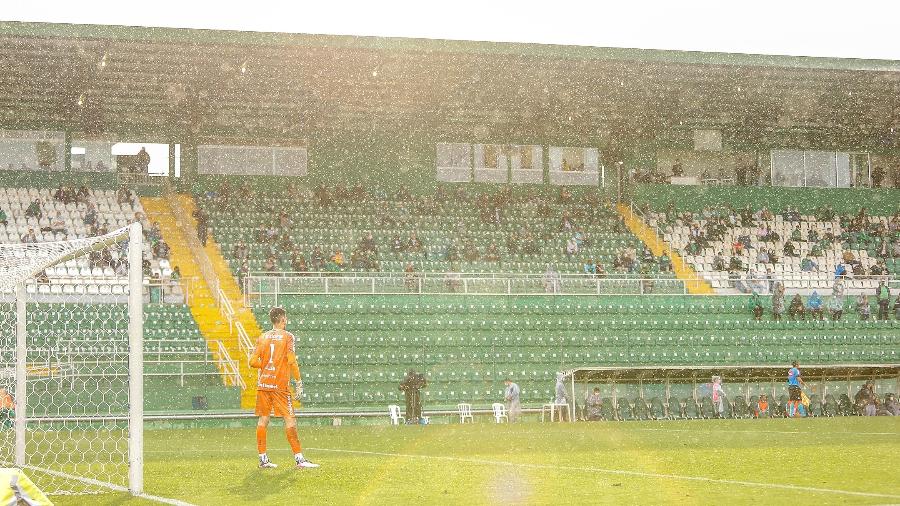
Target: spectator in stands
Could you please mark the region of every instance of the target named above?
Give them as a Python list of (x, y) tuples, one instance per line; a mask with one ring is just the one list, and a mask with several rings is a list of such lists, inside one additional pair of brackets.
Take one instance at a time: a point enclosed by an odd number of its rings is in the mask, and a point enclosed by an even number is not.
[(521, 410), (520, 395), (521, 391), (518, 385), (509, 378), (505, 378), (504, 382), (506, 387), (504, 394), (504, 398), (507, 403), (507, 409), (508, 419), (510, 423), (516, 423), (521, 415)]
[(871, 177), (872, 181), (872, 188), (881, 188), (885, 178), (886, 172), (884, 168), (880, 165), (873, 168)]
[(249, 251), (244, 241), (241, 240), (234, 246), (233, 251), (233, 257), (237, 259), (238, 261), (242, 261), (248, 258)]
[(817, 263), (808, 256), (801, 261), (801, 272), (813, 272), (817, 270)]
[(460, 250), (457, 238), (450, 241), (450, 243), (447, 248), (446, 256), (446, 260), (450, 262), (456, 262), (461, 259), (460, 254)]
[(274, 255), (269, 255), (266, 259), (263, 265), (262, 270), (270, 273), (278, 271), (277, 260)]
[(147, 239), (152, 245), (161, 240), (161, 230), (158, 222), (154, 222), (151, 226), (147, 231)]
[(664, 250), (658, 259), (658, 264), (660, 272), (672, 272), (672, 262), (670, 257), (668, 254), (668, 250)]
[(864, 294), (858, 298), (858, 301), (856, 307), (857, 312), (861, 320), (868, 320), (871, 314), (871, 309), (869, 300), (868, 295)]
[(445, 274), (445, 285), (449, 293), (457, 293), (462, 286), (462, 282), (461, 275), (458, 271), (459, 271), (458, 267), (455, 263), (451, 263), (449, 271)]
[(728, 266), (728, 270), (737, 272), (743, 270), (743, 264), (740, 258), (736, 255), (732, 255), (729, 260)]
[[(179, 266), (175, 266), (172, 270), (170, 274), (170, 278), (172, 281), (176, 281), (180, 280), (182, 276), (181, 275), (180, 268)], [(124, 265), (123, 261), (120, 265)]]
[(792, 232), (790, 236), (790, 240), (794, 242), (798, 242), (802, 241), (802, 236), (799, 225), (798, 227), (797, 225)]
[(562, 231), (567, 231), (575, 229), (575, 223), (568, 210), (563, 211), (562, 217), (561, 215), (559, 230)]
[(558, 271), (552, 265), (548, 264), (546, 272), (545, 272), (543, 281), (544, 287), (546, 293), (561, 293), (561, 277)]
[(398, 234), (394, 234), (394, 235), (390, 242), (391, 246), (391, 251), (396, 254), (396, 253), (400, 253), (404, 251), (405, 245)]
[(712, 266), (713, 270), (722, 271), (726, 270), (725, 260), (721, 252), (717, 252), (713, 259)]
[(46, 271), (47, 270), (41, 270), (35, 277), (36, 282), (39, 284), (49, 284), (50, 282), (48, 275)]
[(829, 204), (816, 208), (815, 213), (816, 220), (822, 222), (829, 222), (833, 220), (835, 216), (835, 212), (833, 211), (832, 206)]
[(882, 279), (876, 289), (876, 299), (878, 307), (878, 311), (877, 318), (880, 320), (887, 320), (889, 317), (890, 295), (890, 291), (885, 282)]
[(776, 282), (772, 298), (772, 305), (773, 317), (775, 321), (780, 321), (785, 310), (784, 287), (780, 282)]
[(204, 211), (202, 207), (197, 207), (193, 213), (193, 216), (196, 221), (197, 233), (198, 239), (202, 246), (206, 247), (208, 232), (208, 214)]
[(807, 300), (806, 310), (809, 314), (812, 319), (821, 320), (823, 316), (823, 301), (815, 289)]
[(758, 399), (756, 404), (754, 407), (754, 418), (769, 418), (769, 410), (768, 399), (766, 394), (761, 394)]
[(340, 269), (344, 267), (346, 261), (342, 250), (338, 249), (332, 256), (330, 260), (336, 267)]
[(0, 209), (0, 222), (3, 226), (7, 226), (8, 224), (8, 218), (6, 212), (2, 209)]
[(495, 242), (491, 242), (485, 252), (484, 256), (484, 260), (490, 262), (496, 262), (500, 261), (500, 255), (499, 250)]
[(245, 285), (245, 281), (249, 274), (250, 269), (248, 260), (244, 259), (239, 269), (238, 274), (238, 280), (241, 288), (243, 289)]
[(140, 151), (136, 154), (135, 159), (135, 167), (139, 172), (144, 174), (148, 173), (149, 166), (150, 162), (150, 156), (145, 147), (141, 147)]
[(25, 218), (34, 218), (40, 220), (43, 216), (43, 212), (41, 208), (40, 200), (36, 198), (29, 204), (24, 213)]
[(895, 319), (900, 320), (900, 295), (899, 293), (894, 302), (893, 308), (894, 312), (894, 315)]
[(305, 257), (295, 250), (292, 254), (290, 265), (293, 272), (302, 273), (307, 273), (308, 269)]
[(479, 256), (479, 252), (473, 241), (472, 237), (467, 237), (464, 239), (463, 252), (462, 250), (463, 258), (468, 262), (474, 262), (478, 260)]
[(97, 211), (95, 207), (92, 203), (88, 203), (83, 220), (83, 225), (90, 227), (97, 223)]
[(796, 320), (805, 319), (805, 310), (803, 302), (799, 294), (795, 294), (790, 303), (788, 309), (788, 313), (791, 318)]
[(757, 263), (770, 263), (770, 258), (768, 253), (769, 252), (762, 248), (760, 248), (757, 254)]
[(843, 299), (841, 296), (833, 294), (830, 298), (828, 302), (828, 309), (830, 313), (832, 321), (838, 321), (841, 319), (843, 312)]
[(160, 239), (161, 240), (157, 241), (153, 249), (153, 253), (155, 258), (162, 259), (168, 259), (170, 250), (168, 245), (164, 240)]
[(311, 269), (315, 272), (321, 272), (325, 265), (325, 258), (323, 253), (318, 245), (315, 245), (311, 257)]
[(793, 257), (797, 256), (794, 244), (790, 241), (786, 241), (783, 248), (783, 253), (785, 257)]
[(599, 278), (605, 278), (607, 274), (607, 272), (604, 267), (600, 262), (596, 262), (596, 277)]
[(597, 272), (597, 266), (593, 259), (594, 258), (589, 258), (584, 262), (583, 267), (583, 273), (590, 275), (595, 276)]
[(750, 299), (748, 303), (748, 307), (752, 313), (755, 321), (760, 321), (764, 311), (762, 300), (758, 292), (754, 290), (751, 295)]
[(53, 199), (59, 202), (67, 203), (68, 199), (67, 195), (68, 191), (64, 185), (60, 185), (53, 193)]
[(672, 167), (672, 176), (675, 177), (683, 177), (684, 173), (683, 165), (679, 159), (676, 159), (675, 162)]
[(419, 273), (415, 269), (412, 263), (407, 263), (404, 272), (405, 285), (408, 292), (413, 293), (419, 293), (420, 289), (419, 279), (420, 277)]
[(843, 263), (840, 263), (836, 265), (834, 275), (835, 279), (838, 279), (843, 277), (847, 275), (847, 271), (846, 268)]
[(518, 253), (519, 246), (519, 242), (517, 233), (513, 230), (508, 233), (506, 237), (506, 247), (507, 251), (510, 255), (514, 255)]
[(60, 211), (56, 216), (50, 223), (50, 230), (55, 234), (62, 234), (64, 237), (67, 233), (66, 222), (62, 215)]
[(424, 247), (421, 241), (418, 237), (416, 232), (414, 230), (410, 235), (409, 239), (406, 246), (406, 250), (410, 252), (419, 253), (424, 252)]
[(121, 205), (126, 204), (131, 204), (133, 200), (131, 192), (125, 185), (121, 185), (116, 193), (117, 203)]
[(27, 232), (20, 237), (20, 242), (25, 243), (37, 243), (37, 238), (35, 232), (33, 228), (29, 228)]
[(566, 244), (565, 251), (564, 251), (567, 256), (571, 257), (577, 254), (579, 250), (577, 243), (573, 237), (568, 240)]

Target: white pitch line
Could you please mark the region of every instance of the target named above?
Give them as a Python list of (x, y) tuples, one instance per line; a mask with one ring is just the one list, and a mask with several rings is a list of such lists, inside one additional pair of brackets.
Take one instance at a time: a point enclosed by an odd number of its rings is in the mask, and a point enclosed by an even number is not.
[[(27, 465), (23, 468), (55, 476), (82, 482), (86, 484), (103, 487), (118, 492), (129, 492), (128, 488), (117, 484), (74, 475), (37, 466)], [(146, 494), (138, 494), (137, 496), (145, 499), (175, 506), (196, 506), (180, 500), (157, 496)]]
[(541, 464), (518, 463), (485, 459), (394, 453), (322, 448), (310, 448), (308, 450), (401, 458), (410, 458), (440, 460), (485, 465), (520, 467), (524, 468), (579, 471), (650, 478), (713, 483), (719, 484), (740, 485), (757, 488), (761, 487), (797, 491), (868, 497), (895, 499), (900, 499), (900, 495), (853, 491), (794, 485), (747, 481), (672, 474), (575, 466), (564, 466)]
[[(892, 432), (825, 432), (817, 431), (813, 434), (817, 436), (822, 435), (838, 435), (842, 436), (865, 435), (877, 435), (900, 436), (900, 433)], [(800, 430), (788, 431), (766, 430), (726, 430), (730, 433), (773, 434), (801, 434), (809, 432)], [(698, 432), (697, 429), (681, 429), (659, 428), (629, 428), (624, 430), (644, 431), (667, 432)]]

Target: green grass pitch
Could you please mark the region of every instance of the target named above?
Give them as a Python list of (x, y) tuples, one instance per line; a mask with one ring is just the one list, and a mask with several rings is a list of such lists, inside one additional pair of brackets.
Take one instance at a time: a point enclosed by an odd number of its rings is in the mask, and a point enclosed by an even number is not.
[[(281, 468), (265, 471), (257, 469), (254, 429), (147, 430), (145, 449), (146, 493), (203, 505), (258, 504), (546, 504), (564, 502), (575, 504), (722, 504), (875, 504), (900, 503), (897, 457), (900, 453), (900, 417), (854, 418), (731, 420), (555, 424), (526, 423), (497, 425), (480, 418), (475, 425), (300, 427), (305, 456), (323, 466), (314, 470), (294, 470), (281, 426), (269, 428), (269, 455)], [(114, 493), (98, 496), (53, 497), (57, 505), (138, 505), (158, 503)]]

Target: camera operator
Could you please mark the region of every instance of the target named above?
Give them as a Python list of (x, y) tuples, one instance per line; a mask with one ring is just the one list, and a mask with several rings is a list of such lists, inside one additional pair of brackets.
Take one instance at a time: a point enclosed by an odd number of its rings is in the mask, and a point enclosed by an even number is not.
[(400, 384), (399, 389), (404, 392), (406, 403), (406, 418), (407, 424), (417, 424), (421, 418), (422, 410), (422, 404), (420, 390), (428, 386), (424, 374), (417, 373), (410, 368), (406, 376)]

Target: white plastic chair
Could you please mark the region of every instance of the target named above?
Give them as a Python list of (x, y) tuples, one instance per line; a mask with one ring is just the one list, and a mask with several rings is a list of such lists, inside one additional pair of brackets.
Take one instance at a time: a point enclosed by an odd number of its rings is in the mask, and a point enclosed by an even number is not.
[(459, 413), (460, 419), (460, 423), (466, 423), (467, 419), (470, 423), (474, 423), (474, 420), (472, 412), (472, 408), (471, 404), (465, 403), (461, 403), (457, 405)]
[(505, 405), (501, 403), (493, 403), (492, 406), (493, 413), (496, 423), (502, 423), (502, 420), (509, 421), (506, 411)]
[(390, 419), (391, 421), (391, 425), (401, 425), (404, 420), (401, 414), (399, 405), (388, 405)]

